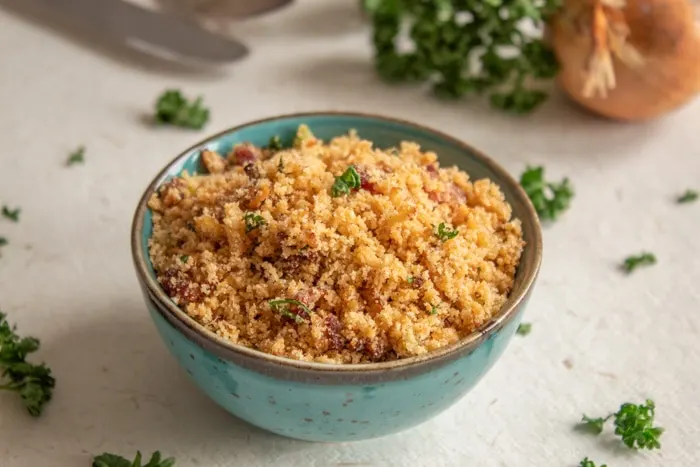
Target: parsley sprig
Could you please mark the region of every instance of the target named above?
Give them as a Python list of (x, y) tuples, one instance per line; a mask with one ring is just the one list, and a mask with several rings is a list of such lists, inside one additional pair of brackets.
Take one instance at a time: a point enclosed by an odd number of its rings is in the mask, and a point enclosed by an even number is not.
[(266, 225), (266, 221), (261, 215), (251, 212), (246, 212), (243, 217), (245, 224), (245, 228), (246, 234), (262, 226)]
[(443, 243), (456, 237), (460, 232), (456, 229), (451, 229), (447, 227), (445, 223), (440, 223), (437, 227), (435, 234), (438, 238)]
[(699, 196), (698, 192), (697, 191), (688, 189), (683, 193), (677, 197), (677, 203), (680, 204), (684, 204), (693, 202), (697, 200)]
[(355, 167), (350, 165), (343, 174), (335, 178), (335, 181), (331, 189), (331, 193), (332, 197), (337, 197), (349, 194), (351, 190), (358, 190), (361, 186), (361, 178)]
[[(390, 82), (414, 81), (431, 82), (436, 93), (441, 96), (455, 98), (471, 94), (490, 94), (491, 103), (494, 107), (517, 114), (529, 113), (548, 97), (543, 91), (529, 88), (526, 84), (533, 79), (551, 79), (557, 74), (558, 66), (554, 55), (540, 38), (528, 36), (521, 31), (524, 21), (539, 26), (559, 6), (560, 0), (544, 0), (536, 4), (532, 1), (514, 0), (364, 0), (363, 5), (373, 22), (373, 43), (375, 50), (375, 66), (380, 76)], [(399, 51), (399, 43), (403, 42), (402, 31), (408, 25), (409, 52)], [(516, 52), (506, 57), (500, 52), (505, 46)]]
[(192, 102), (185, 98), (179, 90), (166, 90), (159, 98), (156, 103), (155, 116), (155, 122), (161, 124), (168, 124), (187, 128), (200, 129), (206, 124), (209, 118), (209, 110), (202, 105), (202, 97), (198, 97)]
[(532, 324), (530, 323), (520, 323), (516, 331), (517, 334), (523, 336), (527, 336), (532, 330)]
[[(586, 457), (580, 462), (579, 467), (596, 467), (596, 464), (587, 457)], [(601, 464), (601, 466), (599, 467), (607, 467), (607, 464)]]
[(581, 423), (585, 427), (589, 428), (593, 433), (598, 434), (602, 433), (605, 424), (609, 419), (614, 417), (615, 434), (619, 435), (626, 446), (632, 449), (646, 449), (653, 450), (661, 447), (659, 439), (663, 433), (664, 429), (660, 427), (653, 426), (655, 414), (655, 403), (651, 400), (647, 399), (644, 404), (623, 403), (618, 411), (605, 417), (599, 418), (592, 418), (584, 415)]
[(269, 149), (273, 151), (278, 151), (284, 148), (282, 144), (279, 136), (276, 135), (271, 137), (269, 141), (268, 148)]
[(9, 220), (15, 222), (19, 222), (19, 217), (21, 210), (22, 209), (18, 208), (12, 209), (5, 205), (5, 206), (2, 207), (2, 215)]
[(267, 302), (273, 311), (300, 324), (305, 322), (312, 312), (313, 310), (306, 306), (305, 304), (298, 300), (292, 299), (274, 299)]
[(643, 252), (639, 254), (627, 257), (624, 261), (621, 266), (624, 272), (628, 274), (632, 273), (636, 269), (643, 266), (648, 266), (656, 264), (657, 260), (654, 254), (647, 252)]
[(10, 326), (6, 319), (6, 315), (0, 312), (0, 390), (12, 391), (19, 394), (29, 414), (35, 417), (41, 415), (43, 408), (51, 399), (55, 381), (49, 368), (44, 364), (33, 364), (26, 361), (28, 355), (38, 350), (40, 344), (39, 340), (33, 337), (20, 337), (15, 332), (15, 328)]
[(528, 166), (521, 176), (520, 183), (526, 193), (532, 202), (540, 219), (544, 221), (554, 221), (564, 212), (569, 208), (571, 200), (574, 195), (573, 189), (567, 177), (558, 183), (549, 182), (544, 179), (545, 172), (543, 166), (533, 167)]
[(71, 166), (76, 164), (80, 164), (84, 163), (85, 147), (80, 145), (76, 150), (69, 154), (66, 164), (67, 166)]
[(149, 461), (142, 466), (142, 458), (141, 453), (137, 451), (136, 458), (132, 461), (128, 460), (118, 455), (108, 453), (104, 453), (98, 456), (93, 459), (92, 467), (171, 467), (176, 463), (174, 458), (161, 459), (161, 454), (157, 451), (153, 453)]

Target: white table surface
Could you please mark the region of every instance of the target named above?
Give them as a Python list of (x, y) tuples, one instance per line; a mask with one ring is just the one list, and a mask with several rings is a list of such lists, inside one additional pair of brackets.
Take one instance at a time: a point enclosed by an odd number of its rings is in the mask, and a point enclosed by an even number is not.
[[(4, 467), (90, 466), (91, 455), (105, 451), (127, 454), (159, 450), (178, 459), (177, 466), (575, 466), (585, 456), (610, 466), (692, 466), (700, 459), (700, 204), (677, 206), (673, 197), (686, 188), (700, 188), (700, 101), (652, 124), (624, 125), (601, 121), (582, 113), (556, 94), (538, 113), (526, 118), (508, 117), (475, 102), (444, 103), (417, 89), (382, 85), (372, 70), (368, 26), (360, 20), (354, 0), (309, 0), (234, 28), (254, 50), (249, 58), (217, 72), (172, 66), (100, 44), (97, 38), (50, 27), (51, 23), (17, 13), (0, 0), (0, 134), (2, 138), (0, 202), (23, 208), (19, 225), (0, 219), (0, 233), (10, 240), (0, 259), (0, 302), (22, 334), (40, 336), (43, 345), (36, 358), (46, 360), (57, 376), (56, 396), (40, 419), (29, 418), (15, 396), (0, 393), (0, 464)], [(129, 236), (131, 216), (139, 195), (156, 171), (182, 149), (215, 132), (246, 121), (275, 114), (320, 109), (367, 111), (407, 118), (439, 128), (485, 150), (516, 175), (529, 163), (544, 164), (552, 178), (570, 175), (578, 193), (568, 214), (545, 231), (545, 254), (542, 272), (525, 317), (534, 325), (530, 336), (515, 338), (498, 364), (464, 399), (443, 414), (417, 428), (383, 439), (357, 443), (313, 444), (268, 435), (231, 417), (195, 389), (160, 341), (144, 307), (130, 261)], [(657, 402), (657, 421), (666, 428), (662, 451), (634, 453), (620, 446), (609, 433), (597, 438), (572, 430), (582, 413), (605, 414), (626, 401), (640, 402), (649, 396)], [(142, 122), (165, 87), (179, 87), (188, 95), (201, 93), (212, 109), (212, 120), (204, 132), (152, 128)], [(654, 251), (660, 263), (626, 277), (615, 268), (624, 257), (642, 250)], [(83, 143), (87, 148), (85, 165), (64, 168), (67, 153)]]

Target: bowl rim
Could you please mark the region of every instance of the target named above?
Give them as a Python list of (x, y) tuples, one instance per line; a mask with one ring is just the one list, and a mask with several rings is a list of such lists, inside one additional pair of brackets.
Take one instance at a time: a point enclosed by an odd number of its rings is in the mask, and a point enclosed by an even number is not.
[[(535, 209), (529, 198), (518, 182), (502, 167), (487, 155), (457, 138), (421, 124), (406, 120), (373, 113), (342, 111), (311, 111), (283, 114), (254, 120), (228, 128), (204, 139), (186, 149), (165, 165), (151, 181), (138, 202), (131, 225), (131, 243), (132, 257), (139, 281), (157, 306), (158, 310), (169, 323), (190, 334), (187, 338), (197, 341), (220, 356), (233, 361), (238, 357), (248, 360), (264, 361), (287, 370), (304, 370), (315, 373), (340, 373), (346, 375), (403, 370), (424, 364), (450, 360), (456, 356), (472, 352), (492, 334), (506, 325), (516, 316), (521, 304), (529, 294), (540, 270), (543, 246), (541, 226)], [(352, 364), (338, 364), (302, 361), (274, 355), (233, 343), (218, 336), (189, 316), (167, 296), (156, 279), (149, 274), (146, 260), (147, 254), (142, 247), (141, 238), (149, 199), (167, 178), (170, 170), (197, 149), (212, 143), (226, 135), (253, 126), (279, 120), (323, 116), (332, 117), (352, 117), (379, 120), (404, 126), (425, 132), (459, 147), (483, 164), (497, 176), (499, 185), (507, 185), (524, 206), (527, 218), (519, 218), (523, 224), (531, 222), (533, 236), (528, 243), (534, 252), (529, 266), (521, 269), (525, 275), (520, 292), (510, 296), (498, 313), (470, 334), (452, 344), (421, 355), (384, 362)]]

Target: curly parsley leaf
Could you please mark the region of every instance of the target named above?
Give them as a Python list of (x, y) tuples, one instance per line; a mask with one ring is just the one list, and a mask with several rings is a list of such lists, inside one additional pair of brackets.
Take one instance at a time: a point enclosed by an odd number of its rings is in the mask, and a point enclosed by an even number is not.
[(343, 174), (335, 178), (335, 181), (331, 189), (331, 193), (332, 197), (337, 197), (349, 194), (351, 190), (358, 190), (361, 186), (361, 178), (355, 167), (351, 165)]
[(445, 242), (456, 237), (460, 232), (456, 229), (450, 230), (445, 223), (440, 223), (437, 228), (435, 234), (441, 242)]
[(527, 336), (532, 330), (532, 324), (530, 323), (520, 323), (516, 331), (517, 334), (523, 336)]
[(266, 225), (266, 220), (260, 215), (256, 214), (252, 212), (249, 212), (244, 214), (243, 218), (245, 223), (245, 228), (246, 234), (262, 226)]
[[(587, 457), (586, 457), (580, 462), (579, 467), (596, 467), (596, 464)], [(599, 467), (607, 467), (607, 465), (605, 464), (603, 464)]]
[(269, 141), (268, 148), (269, 149), (273, 151), (278, 151), (284, 148), (282, 144), (279, 136), (276, 135), (271, 137)]
[(196, 98), (192, 103), (183, 96), (179, 90), (166, 90), (158, 99), (156, 103), (155, 114), (154, 118), (156, 123), (163, 124), (168, 124), (187, 128), (200, 129), (206, 124), (209, 118), (209, 110), (203, 106), (201, 97)]
[(688, 189), (682, 194), (677, 197), (677, 203), (680, 204), (684, 204), (693, 202), (697, 200), (699, 196), (699, 195), (697, 191)]
[(521, 176), (520, 183), (526, 193), (532, 202), (541, 220), (546, 221), (554, 221), (564, 212), (569, 208), (571, 200), (574, 195), (573, 189), (567, 177), (558, 183), (547, 182), (544, 177), (544, 168), (540, 166), (538, 167), (532, 167), (528, 166)]
[(12, 209), (5, 205), (5, 206), (2, 207), (2, 214), (3, 216), (11, 221), (15, 222), (19, 222), (19, 217), (21, 210), (22, 209), (18, 208)]
[(0, 312), (0, 390), (12, 391), (19, 394), (29, 414), (35, 417), (41, 415), (43, 408), (51, 399), (55, 381), (49, 368), (43, 363), (38, 365), (25, 361), (28, 355), (38, 350), (40, 344), (38, 339), (31, 337), (20, 337), (15, 332), (15, 328), (9, 325), (6, 319), (6, 315)]
[(66, 166), (71, 166), (76, 164), (80, 164), (84, 163), (85, 147), (80, 145), (76, 150), (69, 154), (69, 156), (66, 162)]
[(654, 254), (647, 252), (643, 252), (637, 255), (627, 257), (622, 264), (622, 268), (628, 275), (638, 268), (644, 266), (648, 266), (656, 264), (657, 260)]
[(313, 310), (306, 306), (305, 304), (298, 300), (292, 299), (274, 299), (267, 302), (273, 311), (285, 317), (294, 321), (298, 324), (304, 323), (309, 318)]
[(581, 426), (586, 429), (592, 433), (597, 435), (602, 433), (605, 424), (613, 415), (612, 413), (606, 417), (593, 418), (589, 417), (584, 414), (581, 422)]
[[(428, 1), (406, 0), (363, 0), (363, 9), (372, 18), (375, 66), (380, 76), (388, 82), (431, 82), (436, 95), (452, 98), (489, 93), (492, 105), (500, 109), (517, 114), (529, 113), (546, 99), (546, 93), (528, 86), (532, 80), (551, 79), (556, 75), (558, 67), (554, 54), (541, 39), (523, 33), (521, 27), (524, 22), (539, 26), (560, 4), (560, 0), (544, 0), (537, 3), (520, 0), (438, 0)], [(501, 52), (508, 47), (513, 53), (506, 56)], [(402, 37), (407, 25), (408, 37)], [(407, 41), (408, 48), (399, 46)]]
[(7, 239), (4, 237), (0, 237), (0, 247), (7, 245), (9, 243)]
[(161, 459), (161, 454), (157, 451), (152, 455), (148, 463), (142, 465), (141, 461), (142, 461), (141, 453), (137, 451), (136, 458), (132, 461), (128, 460), (118, 455), (108, 453), (104, 453), (98, 456), (93, 459), (92, 467), (171, 467), (176, 463), (174, 458)]
[(661, 448), (659, 440), (665, 429), (653, 426), (655, 414), (655, 405), (653, 401), (648, 399), (644, 404), (637, 405), (630, 403), (622, 404), (619, 410), (614, 415), (615, 434), (619, 435), (626, 446), (632, 449), (647, 449), (651, 450)]

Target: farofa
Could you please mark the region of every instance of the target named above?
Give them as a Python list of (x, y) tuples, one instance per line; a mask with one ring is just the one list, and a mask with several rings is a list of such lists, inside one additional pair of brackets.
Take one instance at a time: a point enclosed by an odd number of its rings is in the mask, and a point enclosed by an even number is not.
[[(399, 149), (381, 150), (352, 133), (325, 143), (315, 138), (306, 127), (301, 125), (293, 148), (276, 151), (238, 144), (226, 158), (210, 151), (202, 151), (202, 162), (209, 174), (183, 175), (168, 182), (150, 199), (154, 226), (148, 249), (158, 277), (166, 293), (192, 317), (224, 339), (269, 353), (299, 360), (335, 363), (379, 362), (423, 354), (455, 342), (475, 330), (501, 308), (511, 290), (524, 243), (519, 220), (511, 220), (511, 210), (498, 187), (488, 180), (470, 181), (467, 174), (455, 168), (439, 169), (435, 152), (422, 152), (416, 143), (403, 142)], [(331, 194), (334, 181), (352, 165), (362, 186), (334, 198)], [(436, 235), (440, 223), (446, 232), (456, 229), (459, 233), (450, 239)], [(270, 302), (285, 298), (294, 302)]]

